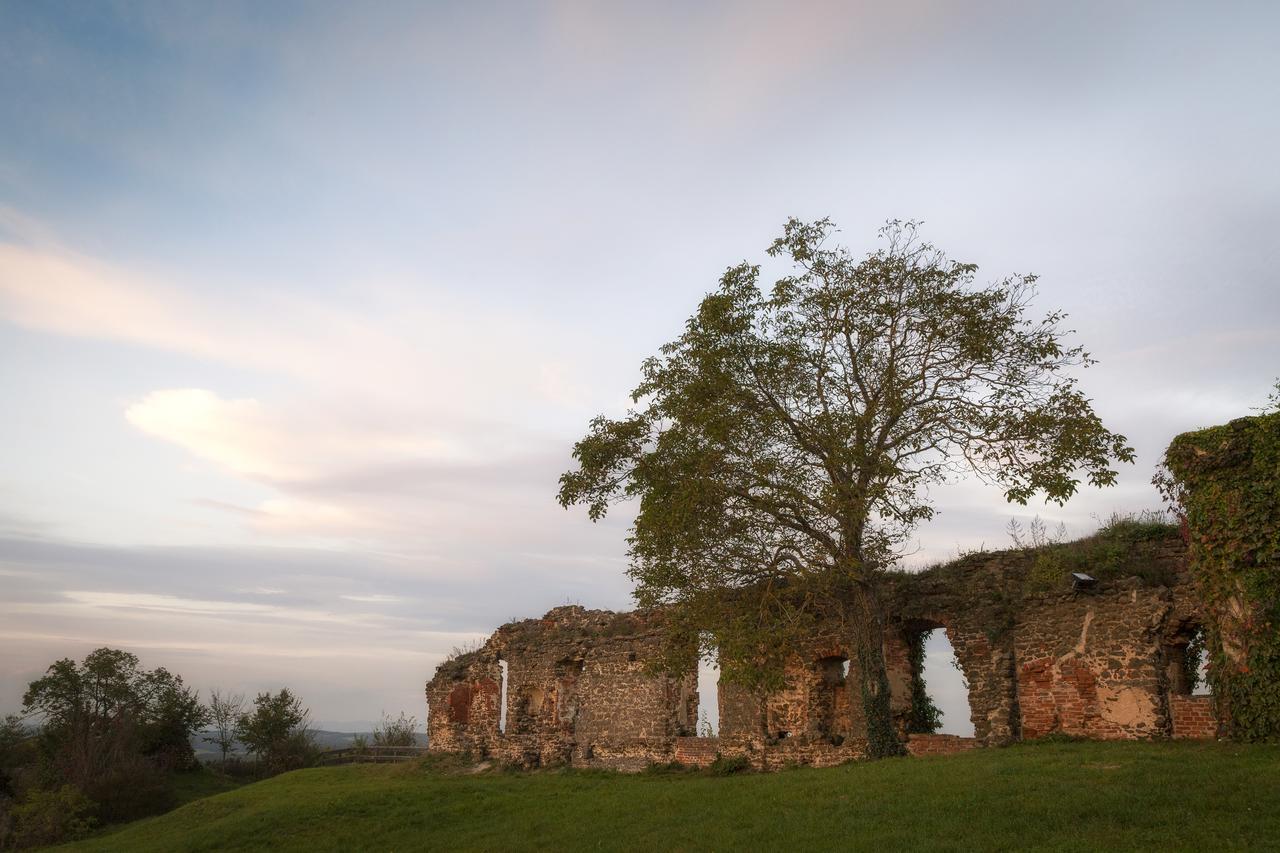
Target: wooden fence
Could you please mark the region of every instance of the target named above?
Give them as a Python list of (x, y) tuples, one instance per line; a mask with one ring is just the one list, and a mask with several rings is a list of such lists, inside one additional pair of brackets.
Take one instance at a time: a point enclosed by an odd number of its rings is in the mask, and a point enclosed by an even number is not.
[(320, 765), (359, 763), (384, 763), (409, 761), (427, 755), (429, 749), (424, 746), (366, 746), (362, 747), (353, 747), (324, 751), (317, 760)]

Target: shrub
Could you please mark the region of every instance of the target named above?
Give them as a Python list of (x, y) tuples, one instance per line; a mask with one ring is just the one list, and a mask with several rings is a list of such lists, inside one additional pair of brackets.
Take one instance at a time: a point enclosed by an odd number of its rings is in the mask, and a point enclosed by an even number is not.
[(667, 762), (653, 762), (646, 766), (643, 771), (647, 775), (673, 775), (690, 773), (694, 771), (695, 769), (679, 761), (674, 761)]
[(87, 835), (95, 822), (93, 816), (94, 804), (83, 792), (71, 785), (64, 785), (56, 789), (38, 789), (28, 792), (24, 800), (12, 809), (12, 844), (17, 847), (32, 847), (56, 844), (76, 840)]
[(416, 732), (417, 722), (416, 717), (408, 716), (402, 711), (397, 719), (392, 719), (384, 711), (381, 721), (373, 732), (373, 743), (377, 746), (416, 746)]
[(728, 756), (718, 755), (716, 759), (709, 765), (708, 770), (714, 776), (727, 776), (747, 772), (753, 769), (749, 760), (745, 755)]
[(83, 791), (97, 806), (95, 814), (104, 823), (124, 822), (167, 811), (176, 805), (176, 796), (169, 774), (141, 755), (131, 755), (120, 758), (115, 764), (84, 780)]

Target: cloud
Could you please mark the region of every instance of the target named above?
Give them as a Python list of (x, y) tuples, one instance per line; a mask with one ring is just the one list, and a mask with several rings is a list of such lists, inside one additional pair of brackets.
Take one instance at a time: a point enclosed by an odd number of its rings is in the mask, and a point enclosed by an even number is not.
[(554, 550), (554, 485), (570, 446), (561, 424), (586, 422), (583, 370), (566, 353), (589, 348), (572, 340), (579, 332), (556, 333), (535, 319), (516, 321), (486, 307), (437, 305), (429, 293), (373, 287), (359, 305), (346, 305), (340, 292), (321, 300), (256, 289), (237, 291), (234, 299), (218, 295), (232, 288), (173, 287), (151, 276), (45, 245), (30, 247), (0, 243), (0, 309), (10, 322), (59, 335), (119, 341), (283, 377), (266, 395), (236, 396), (206, 387), (160, 388), (126, 403), (124, 419), (143, 434), (182, 448), (215, 471), (275, 492), (251, 505), (203, 494), (191, 502), (236, 518), (248, 529), (270, 537), (360, 538), (366, 547), (461, 549), (462, 539), (501, 525), (538, 551)]
[(0, 713), (17, 709), (24, 685), (58, 657), (82, 655), (102, 645), (138, 650), (147, 666), (169, 666), (202, 690), (221, 685), (249, 691), (290, 686), (329, 717), (361, 719), (380, 707), (422, 714), (422, 684), (452, 647), (486, 636), (497, 623), (550, 608), (570, 596), (596, 604), (626, 605), (620, 572), (594, 570), (575, 578), (555, 571), (518, 571), (509, 564), (499, 584), (485, 572), (432, 572), (415, 563), (371, 550), (96, 546), (55, 539), (0, 537), (0, 575), (6, 592), (0, 603), (0, 640), (7, 650), (0, 671)]
[[(460, 419), (491, 417), (496, 401), (542, 409), (561, 406), (581, 385), (568, 329), (557, 335), (535, 318), (505, 316), (491, 305), (473, 304), (414, 286), (364, 281), (354, 292), (331, 291), (325, 299), (309, 298), (284, 287), (246, 286), (181, 278), (164, 282), (155, 275), (45, 245), (33, 247), (0, 241), (0, 316), (17, 325), (58, 335), (115, 341), (177, 353), (214, 363), (268, 372), (300, 381), (304, 387), (357, 400)], [(191, 394), (185, 399), (172, 396), (152, 402), (169, 404), (165, 416), (181, 417), (180, 405), (196, 408), (210, 404)], [(252, 412), (226, 412), (247, 419)]]
[(303, 410), (290, 412), (271, 410), (255, 399), (224, 399), (207, 389), (172, 389), (155, 391), (125, 409), (125, 419), (145, 433), (172, 442), (239, 475), (272, 481), (313, 480), (320, 472), (375, 465), (381, 462), (458, 457), (460, 448), (443, 439), (433, 439), (413, 429), (357, 429), (324, 417), (330, 413)]

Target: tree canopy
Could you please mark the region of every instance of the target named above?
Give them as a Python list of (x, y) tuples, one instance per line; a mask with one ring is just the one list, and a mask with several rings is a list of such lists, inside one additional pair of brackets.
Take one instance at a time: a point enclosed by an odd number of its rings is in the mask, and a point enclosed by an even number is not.
[(744, 262), (728, 269), (677, 338), (644, 363), (631, 408), (622, 418), (597, 417), (572, 452), (578, 466), (560, 477), (560, 504), (585, 504), (593, 521), (617, 501), (639, 500), (628, 548), (639, 604), (669, 608), (674, 651), (687, 656), (708, 642), (718, 644), (724, 678), (760, 683), (779, 671), (787, 632), (801, 629), (817, 616), (843, 615), (850, 597), (859, 602), (852, 619), (866, 621), (873, 574), (891, 566), (914, 527), (934, 514), (929, 488), (970, 473), (1000, 486), (1009, 501), (1024, 503), (1039, 493), (1060, 504), (1076, 492), (1082, 481), (1101, 487), (1116, 482), (1114, 462), (1134, 459), (1125, 438), (1106, 429), (1078, 385), (1077, 369), (1093, 363), (1085, 349), (1069, 341), (1063, 312), (1034, 313), (1035, 275), (1017, 275), (979, 286), (976, 265), (953, 261), (919, 237), (915, 223), (891, 222), (881, 231), (882, 246), (861, 259), (831, 241), (834, 224), (790, 219), (767, 253), (791, 267), (766, 290), (759, 265)]
[(241, 716), (237, 725), (235, 735), (261, 761), (274, 771), (285, 770), (304, 765), (314, 748), (308, 725), (309, 710), (304, 707), (300, 699), (287, 688), (282, 688), (278, 693), (262, 692), (255, 697), (253, 711)]
[(91, 740), (105, 745), (127, 739), (142, 754), (182, 765), (190, 762), (193, 755), (188, 738), (208, 721), (208, 714), (194, 690), (185, 686), (181, 677), (161, 668), (149, 671), (139, 668), (139, 659), (130, 652), (102, 647), (87, 655), (79, 666), (71, 658), (54, 662), (42, 677), (31, 683), (24, 695), (24, 712), (42, 716), (47, 738), (60, 745), (72, 740), (81, 745)]

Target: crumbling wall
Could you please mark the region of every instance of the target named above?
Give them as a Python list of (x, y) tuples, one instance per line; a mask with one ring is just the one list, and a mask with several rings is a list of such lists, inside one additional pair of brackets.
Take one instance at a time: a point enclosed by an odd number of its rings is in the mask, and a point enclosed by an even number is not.
[(1171, 609), (1171, 597), (1167, 589), (1151, 590), (1134, 584), (1092, 595), (1065, 594), (1036, 601), (1020, 614), (1014, 633), (1018, 666), (1017, 685), (1024, 737), (1033, 738), (1055, 732), (1101, 739), (1137, 739), (1169, 736), (1171, 729), (1162, 685), (1165, 674), (1160, 641), (1162, 624)]
[[(1108, 739), (1199, 737), (1214, 729), (1207, 700), (1186, 696), (1177, 671), (1187, 642), (1200, 620), (1197, 595), (1185, 572), (1186, 554), (1180, 540), (1166, 538), (1144, 546), (1146, 576), (1108, 577), (1082, 588), (1034, 586), (1042, 559), (1031, 549), (973, 555), (923, 573), (892, 573), (880, 588), (892, 708), (905, 744), (913, 754), (940, 754), (1058, 733)], [(665, 676), (652, 671), (661, 643), (661, 613), (619, 613), (563, 606), (538, 619), (506, 624), (479, 650), (442, 665), (428, 686), (430, 748), (535, 766), (556, 763), (629, 769), (675, 760), (706, 765), (717, 755), (746, 756), (754, 766), (769, 769), (795, 764), (832, 765), (865, 756), (865, 724), (847, 637), (829, 628), (793, 651), (781, 689), (764, 696), (732, 684), (719, 685), (720, 737), (694, 738), (698, 711), (695, 671)], [(944, 628), (967, 683), (974, 738), (906, 735), (912, 678), (909, 642), (915, 633)], [(500, 725), (504, 700), (500, 677), (506, 664), (505, 731)]]
[[(673, 676), (650, 673), (649, 665), (659, 644), (658, 614), (590, 611), (577, 606), (556, 608), (541, 618), (502, 625), (481, 649), (441, 665), (427, 686), (429, 743), (433, 751), (460, 752), (528, 766), (563, 763), (637, 769), (674, 751), (674, 738), (693, 733), (697, 710), (696, 673)], [(506, 664), (505, 729), (499, 724), (503, 716), (502, 666)]]

